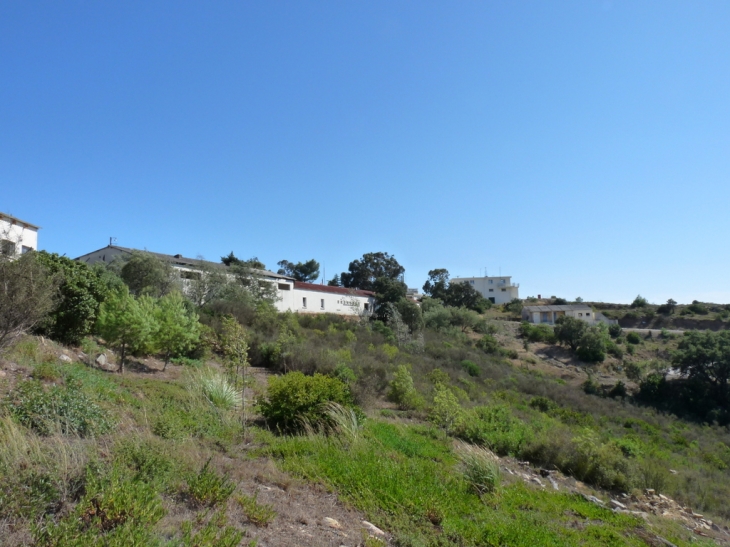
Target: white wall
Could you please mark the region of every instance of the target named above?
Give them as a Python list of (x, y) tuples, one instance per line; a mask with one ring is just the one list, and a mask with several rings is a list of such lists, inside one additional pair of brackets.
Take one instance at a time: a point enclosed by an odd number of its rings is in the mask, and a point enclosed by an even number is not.
[[(563, 315), (570, 317), (574, 317), (592, 325), (602, 322), (597, 319), (597, 313), (590, 309), (581, 309), (579, 310), (566, 310)], [(543, 323), (541, 317), (543, 312), (523, 310), (522, 317), (523, 319), (536, 324)], [(556, 318), (553, 311), (548, 311), (548, 319), (544, 324), (554, 324)]]
[[(352, 315), (371, 314), (375, 303), (375, 297), (369, 296), (324, 292), (308, 289), (294, 288), (290, 291), (279, 291), (280, 293), (291, 292), (291, 305), (283, 300), (276, 305), (282, 311), (289, 309), (294, 312), (303, 313), (329, 313), (341, 315)], [(306, 308), (303, 302), (306, 298)]]
[(494, 298), (494, 304), (502, 304), (510, 302), (513, 298), (519, 298), (519, 286), (511, 283), (511, 276), (505, 276), (503, 277), (477, 277), (455, 278), (450, 280), (451, 283), (468, 283), (483, 296), (488, 299)]
[(37, 250), (38, 246), (38, 232), (36, 228), (28, 226), (19, 221), (12, 221), (4, 217), (0, 219), (0, 239), (9, 241), (15, 244), (15, 255), (18, 255), (29, 250)]

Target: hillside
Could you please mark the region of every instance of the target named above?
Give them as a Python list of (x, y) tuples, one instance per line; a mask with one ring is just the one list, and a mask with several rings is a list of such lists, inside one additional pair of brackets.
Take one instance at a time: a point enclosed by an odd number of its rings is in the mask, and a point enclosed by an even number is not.
[[(182, 358), (166, 368), (154, 357), (132, 357), (124, 374), (113, 373), (118, 357), (98, 339), (86, 338), (80, 347), (59, 345), (41, 337), (26, 337), (3, 358), (0, 385), (3, 409), (0, 449), (0, 536), (2, 545), (437, 545), (696, 545), (728, 542), (730, 435), (725, 427), (698, 423), (662, 413), (631, 398), (640, 383), (626, 376), (627, 364), (662, 359), (677, 347), (677, 338), (641, 339), (630, 358), (610, 356), (600, 365), (585, 365), (569, 349), (547, 342), (528, 342), (507, 315), (492, 309), (484, 318), (487, 335), (465, 328), (425, 328), (420, 335), (396, 342), (393, 330), (378, 323), (345, 321), (333, 316), (274, 315), (264, 309), (239, 318), (245, 327), (251, 364), (246, 377), (247, 425), (243, 428), (238, 402), (205, 390), (210, 377), (225, 381), (227, 367), (213, 344), (205, 359)], [(306, 398), (323, 386), (302, 387), (293, 370), (338, 382), (359, 411), (332, 420), (310, 409), (308, 423), (265, 420), (261, 408), (295, 409), (290, 394)], [(628, 387), (627, 392), (609, 394), (619, 381)], [(103, 368), (97, 365), (97, 354), (108, 358)], [(497, 340), (495, 348), (483, 342), (484, 336)]]

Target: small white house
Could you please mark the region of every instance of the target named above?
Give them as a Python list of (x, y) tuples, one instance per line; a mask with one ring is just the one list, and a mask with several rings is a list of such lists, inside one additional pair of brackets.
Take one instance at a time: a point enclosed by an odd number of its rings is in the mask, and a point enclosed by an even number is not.
[(32, 250), (37, 250), (38, 244), (38, 231), (40, 227), (4, 213), (0, 213), (0, 253), (7, 256), (16, 257)]
[[(265, 270), (254, 270), (257, 278), (276, 285), (277, 291), (277, 300), (274, 304), (279, 312), (291, 311), (298, 313), (331, 313), (341, 315), (371, 315), (375, 305), (375, 296), (372, 292), (346, 288), (298, 282), (291, 277)], [(198, 278), (202, 275), (201, 264), (205, 264), (209, 270), (213, 268), (224, 271), (228, 268), (224, 264), (183, 257), (181, 254), (173, 255), (150, 253), (158, 258), (169, 262), (179, 274), (185, 292), (190, 280)], [(131, 256), (135, 249), (110, 245), (101, 249), (80, 256), (76, 260), (89, 264), (100, 262), (108, 264), (120, 257)]]
[(588, 304), (573, 304), (571, 305), (550, 305), (524, 306), (522, 310), (522, 320), (532, 323), (540, 323), (553, 325), (562, 316), (572, 317), (593, 325), (600, 323), (612, 324), (617, 322), (607, 318), (599, 312), (595, 312)]
[(449, 281), (452, 283), (466, 283), (470, 285), (485, 298), (489, 300), (494, 304), (502, 304), (507, 303), (516, 298), (519, 298), (519, 284), (512, 284), (511, 276), (499, 277), (475, 277), (453, 278)]

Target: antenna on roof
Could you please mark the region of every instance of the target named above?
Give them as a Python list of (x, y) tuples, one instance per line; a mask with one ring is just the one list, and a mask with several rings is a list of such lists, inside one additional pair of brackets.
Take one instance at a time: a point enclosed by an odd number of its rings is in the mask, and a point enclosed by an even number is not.
[(109, 240), (109, 246), (112, 246), (117, 240), (117, 238), (115, 237), (110, 237)]
[(326, 277), (326, 264), (323, 263), (323, 275), (321, 280), (321, 284), (324, 285), (324, 281)]

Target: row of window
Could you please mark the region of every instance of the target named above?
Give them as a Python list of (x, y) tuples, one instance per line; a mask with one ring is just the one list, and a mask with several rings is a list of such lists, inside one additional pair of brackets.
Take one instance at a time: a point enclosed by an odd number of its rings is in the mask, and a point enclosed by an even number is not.
[[(15, 242), (8, 240), (0, 240), (0, 254), (7, 256), (15, 256), (16, 254), (17, 245)], [(22, 245), (21, 249), (22, 255), (32, 250), (32, 248), (28, 246)]]
[[(307, 297), (303, 297), (302, 300), (302, 309), (307, 309)], [(320, 310), (325, 310), (325, 299), (320, 299)], [(369, 311), (369, 303), (364, 303), (364, 309), (365, 311)], [(338, 301), (338, 303), (344, 303), (344, 301)]]

